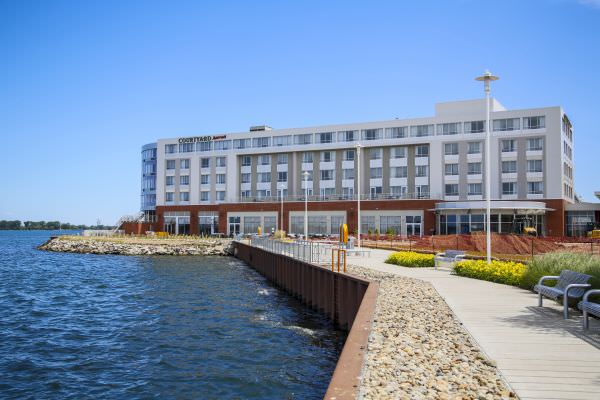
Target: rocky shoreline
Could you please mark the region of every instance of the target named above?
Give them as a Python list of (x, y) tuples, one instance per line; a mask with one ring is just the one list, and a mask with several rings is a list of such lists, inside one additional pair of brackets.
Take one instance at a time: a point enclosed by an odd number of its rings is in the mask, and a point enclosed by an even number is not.
[(91, 237), (69, 236), (60, 236), (52, 238), (37, 248), (41, 250), (57, 252), (94, 254), (131, 255), (135, 256), (142, 255), (215, 256), (226, 256), (232, 254), (232, 241), (228, 239), (162, 239), (115, 237)]
[(367, 399), (512, 399), (517, 397), (507, 386), (501, 377), (494, 362), (485, 356), (442, 298), (431, 284), (418, 280), (375, 271), (356, 266), (349, 266), (349, 273), (370, 280), (380, 281), (380, 285), (374, 320), (368, 346), (359, 397)]

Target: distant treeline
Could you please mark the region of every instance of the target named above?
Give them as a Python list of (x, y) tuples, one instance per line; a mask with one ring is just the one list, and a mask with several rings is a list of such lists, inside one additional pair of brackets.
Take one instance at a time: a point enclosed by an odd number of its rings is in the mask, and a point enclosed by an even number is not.
[(96, 229), (110, 229), (114, 228), (113, 226), (97, 225), (92, 226), (82, 225), (75, 225), (68, 223), (61, 223), (58, 221), (26, 221), (14, 220), (10, 221), (6, 220), (0, 220), (0, 230), (56, 230), (60, 229), (65, 230), (73, 230)]

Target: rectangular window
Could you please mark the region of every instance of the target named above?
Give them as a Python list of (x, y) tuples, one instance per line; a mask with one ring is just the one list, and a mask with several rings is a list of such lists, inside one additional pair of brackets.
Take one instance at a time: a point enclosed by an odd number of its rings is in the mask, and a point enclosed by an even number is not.
[(363, 140), (378, 140), (383, 138), (383, 130), (380, 128), (376, 129), (368, 129), (362, 130), (362, 136)]
[(165, 195), (165, 201), (168, 202), (173, 202), (174, 200), (174, 192), (166, 192)]
[(369, 150), (369, 155), (371, 160), (375, 160), (383, 158), (382, 157), (382, 149), (380, 148), (372, 148), (370, 149)]
[(189, 185), (190, 181), (190, 176), (188, 175), (181, 175), (180, 178), (180, 185)]
[(174, 185), (175, 177), (173, 176), (166, 176), (166, 186), (172, 186)]
[(438, 124), (437, 127), (437, 134), (440, 135), (455, 135), (460, 133), (460, 131), (461, 123), (445, 123), (443, 124)]
[(271, 196), (271, 191), (267, 189), (268, 190), (257, 190), (257, 199), (265, 199)]
[(302, 163), (312, 163), (313, 161), (313, 153), (311, 152), (305, 152), (303, 153), (302, 154)]
[(459, 195), (459, 191), (458, 184), (446, 184), (445, 187), (445, 195), (448, 196), (457, 196)]
[(270, 137), (260, 137), (256, 138), (253, 138), (252, 143), (252, 147), (256, 148), (269, 147), (270, 145)]
[(482, 184), (480, 183), (469, 183), (468, 186), (468, 195), (482, 195)]
[(271, 156), (269, 155), (260, 155), (259, 158), (259, 165), (270, 165), (271, 163)]
[(371, 179), (382, 178), (382, 168), (380, 167), (378, 168), (370, 168), (370, 177)]
[(338, 133), (338, 140), (344, 142), (350, 142), (357, 141), (358, 139), (358, 131), (354, 130), (349, 130), (351, 131), (343, 131)]
[(351, 149), (349, 150), (345, 150), (343, 153), (343, 161), (354, 161), (355, 157), (355, 150)]
[(481, 142), (469, 142), (468, 145), (468, 154), (480, 154), (481, 152)]
[(514, 140), (502, 140), (501, 145), (501, 151), (504, 152), (515, 152), (516, 150), (516, 141)]
[(355, 173), (354, 169), (344, 169), (342, 170), (343, 172), (342, 179), (349, 180), (350, 180), (354, 179), (355, 175)]
[(520, 128), (520, 119), (518, 118), (512, 118), (508, 119), (498, 119), (493, 121), (493, 130), (496, 131), (508, 131), (519, 130)]
[(542, 160), (528, 160), (527, 163), (527, 172), (543, 172), (543, 164)]
[(242, 173), (241, 176), (241, 183), (250, 183), (251, 181), (251, 174), (249, 173)]
[(527, 182), (528, 190), (528, 194), (543, 194), (543, 182), (539, 182), (535, 181), (537, 182)]
[(515, 161), (503, 161), (502, 164), (502, 173), (516, 173), (517, 171), (517, 162)]
[(538, 129), (545, 128), (545, 117), (543, 116), (534, 116), (532, 117), (524, 117), (523, 120), (523, 128), (526, 129)]
[(216, 191), (216, 201), (224, 201), (225, 199), (225, 191)]
[(250, 198), (251, 196), (251, 191), (249, 190), (244, 190), (240, 192), (240, 197), (243, 198)]
[(514, 182), (503, 182), (502, 185), (502, 194), (505, 195), (515, 195), (516, 193), (516, 183)]
[(208, 174), (203, 174), (199, 177), (201, 178), (200, 181), (201, 185), (206, 185), (210, 183), (210, 175)]
[(392, 158), (398, 159), (401, 158), (406, 158), (406, 152), (407, 154), (406, 147), (393, 147), (392, 150), (391, 155), (392, 153)]
[(430, 124), (426, 125), (422, 125), (412, 126), (410, 128), (410, 136), (412, 137), (416, 137), (433, 136), (434, 134), (434, 125), (428, 125)]
[(445, 143), (444, 146), (444, 154), (447, 155), (458, 155), (459, 153), (458, 143)]
[(216, 177), (216, 184), (225, 184), (226, 182), (226, 174), (216, 174), (215, 179)]
[(308, 134), (294, 135), (294, 143), (298, 145), (302, 145), (311, 144), (312, 142), (312, 134)]
[(375, 222), (375, 216), (361, 216), (361, 233), (375, 232), (374, 231), (376, 227)]
[(231, 140), (220, 140), (214, 142), (214, 149), (218, 151), (231, 149)]
[(270, 183), (271, 181), (271, 173), (269, 172), (265, 172), (257, 174), (257, 182), (260, 183)]
[(242, 157), (241, 165), (244, 166), (251, 166), (251, 156), (247, 155), (243, 156)]
[(408, 133), (408, 127), (395, 127), (391, 128), (386, 128), (386, 137), (392, 139), (402, 138), (406, 138)]
[(450, 164), (445, 164), (445, 175), (459, 175), (459, 166), (457, 163), (454, 163)]
[(200, 201), (204, 202), (208, 202), (209, 200), (209, 192), (207, 191), (201, 191), (200, 194)]
[(485, 121), (470, 121), (464, 123), (464, 133), (481, 133), (485, 131)]
[(352, 187), (343, 187), (342, 190), (342, 194), (344, 199), (353, 199), (354, 188)]
[(532, 151), (536, 151), (543, 150), (543, 138), (532, 138), (527, 140), (527, 150)]
[(189, 201), (189, 192), (180, 192), (180, 201), (187, 201), (185, 202)]
[(166, 144), (165, 147), (165, 153), (168, 154), (173, 154), (177, 152), (177, 145), (175, 144)]
[(429, 155), (429, 146), (427, 145), (418, 145), (420, 146), (416, 146), (416, 157), (428, 157)]
[(429, 185), (416, 185), (415, 188), (417, 198), (421, 199), (428, 198), (429, 198)]
[(420, 166), (416, 166), (416, 172), (415, 176), (418, 177), (424, 177), (428, 176), (428, 166), (426, 165), (418, 165)]
[(202, 142), (198, 142), (197, 145), (197, 151), (204, 152), (213, 150), (212, 149), (212, 142), (208, 141), (204, 141)]
[(183, 169), (189, 169), (190, 167), (190, 159), (181, 159), (180, 162), (180, 168)]
[(468, 163), (468, 175), (480, 175), (482, 172), (481, 162), (476, 162), (472, 163)]
[(180, 143), (179, 146), (179, 151), (180, 153), (189, 152), (193, 152), (194, 150), (194, 143)]
[(174, 170), (176, 168), (175, 163), (177, 161), (173, 160), (166, 160), (166, 169), (169, 170)]
[(401, 234), (401, 216), (380, 216), (380, 234)]
[(332, 132), (326, 132), (324, 133), (319, 133), (315, 134), (316, 136), (316, 143), (324, 143), (322, 144), (330, 143), (334, 142), (334, 133)]
[(247, 139), (234, 139), (233, 144), (234, 149), (241, 149), (250, 148), (250, 140), (249, 138)]
[(321, 170), (321, 181), (327, 181), (334, 180), (334, 170)]
[(201, 168), (210, 168), (210, 159), (208, 158), (200, 158)]
[(324, 151), (320, 153), (320, 161), (323, 162), (330, 162), (335, 161), (335, 153), (331, 151)]
[(288, 136), (274, 136), (273, 139), (273, 145), (277, 147), (286, 146), (290, 145), (291, 143), (291, 136), (287, 135)]
[(216, 160), (216, 166), (219, 167), (226, 167), (226, 157), (217, 157)]
[(280, 165), (288, 164), (288, 154), (278, 154), (277, 157), (277, 164)]
[(405, 186), (390, 186), (390, 191), (391, 195), (395, 198), (402, 198), (406, 197), (407, 189), (407, 187)]
[(391, 170), (391, 177), (396, 178), (406, 178), (407, 176), (407, 166), (402, 166), (398, 167), (392, 167)]
[(278, 172), (278, 182), (287, 182), (287, 172)]

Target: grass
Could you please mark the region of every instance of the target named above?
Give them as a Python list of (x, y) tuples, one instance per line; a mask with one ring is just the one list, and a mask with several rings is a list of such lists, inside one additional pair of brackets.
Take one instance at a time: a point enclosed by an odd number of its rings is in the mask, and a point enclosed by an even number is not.
[(564, 252), (557, 252), (555, 253), (549, 253), (539, 256), (535, 256), (528, 266), (519, 284), (519, 286), (525, 289), (532, 289), (542, 276), (549, 275), (558, 276), (562, 270), (567, 269), (593, 276), (589, 282), (593, 288), (600, 288), (600, 257), (582, 253)]

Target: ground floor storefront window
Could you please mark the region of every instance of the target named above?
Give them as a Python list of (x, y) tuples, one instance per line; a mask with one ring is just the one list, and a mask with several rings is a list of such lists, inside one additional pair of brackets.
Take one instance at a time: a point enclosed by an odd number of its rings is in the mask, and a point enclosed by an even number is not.
[(190, 212), (178, 211), (180, 212), (166, 212), (163, 217), (164, 224), (163, 225), (163, 231), (167, 232), (173, 235), (185, 235), (190, 234)]
[[(529, 215), (525, 214), (504, 214), (492, 213), (490, 218), (491, 224), (491, 231), (498, 233), (510, 233), (521, 234), (525, 232), (526, 228), (535, 228), (539, 235), (545, 234), (545, 216), (538, 214)], [(469, 234), (475, 232), (481, 232), (486, 230), (486, 215), (481, 213), (466, 213), (464, 214), (439, 214), (437, 220), (437, 228), (436, 232), (443, 235), (460, 234)]]
[(199, 220), (199, 230), (198, 228), (199, 235), (206, 236), (213, 235), (219, 233), (218, 222), (218, 212), (209, 212), (203, 211), (205, 212), (200, 212), (198, 216)]

